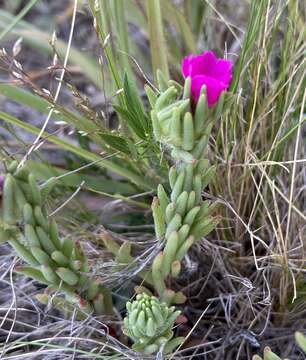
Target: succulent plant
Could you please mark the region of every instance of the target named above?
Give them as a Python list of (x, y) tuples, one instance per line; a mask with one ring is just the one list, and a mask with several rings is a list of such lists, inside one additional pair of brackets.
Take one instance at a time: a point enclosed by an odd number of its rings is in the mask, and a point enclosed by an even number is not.
[(159, 73), (160, 92), (158, 96), (150, 89), (146, 89), (152, 107), (151, 116), (155, 137), (169, 152), (174, 164), (169, 171), (170, 193), (160, 184), (157, 190), (157, 197), (153, 199), (152, 208), (155, 225), (156, 238), (166, 242), (163, 251), (158, 254), (152, 265), (152, 275), (154, 286), (162, 300), (168, 303), (181, 303), (185, 301), (185, 296), (181, 293), (176, 293), (172, 290), (167, 288), (165, 280), (169, 276), (175, 277), (179, 275), (181, 268), (181, 261), (187, 253), (191, 246), (214, 229), (220, 218), (212, 216), (214, 208), (210, 201), (203, 201), (201, 191), (211, 182), (215, 175), (215, 167), (210, 165), (205, 156), (213, 121), (218, 118), (221, 111), (224, 99), (223, 94), (214, 110), (208, 107), (205, 90), (203, 86), (199, 100), (196, 105), (191, 103), (190, 92), (191, 79), (187, 78), (183, 89), (173, 81), (165, 82)]
[(124, 333), (134, 341), (133, 349), (146, 354), (150, 354), (158, 352), (160, 350), (164, 353), (170, 353), (173, 349), (181, 344), (183, 340), (181, 337), (173, 338), (173, 332), (172, 330), (174, 323), (180, 312), (173, 307), (169, 307), (166, 303), (161, 302), (155, 297), (144, 293), (136, 295), (136, 300), (126, 303), (127, 315), (124, 320)]
[[(152, 203), (152, 210), (157, 240), (164, 241), (164, 249), (155, 257), (149, 278), (153, 287), (158, 294), (159, 299), (143, 293), (138, 295), (133, 303), (127, 303), (128, 316), (124, 320), (124, 332), (135, 342), (133, 349), (149, 354), (156, 352), (164, 345), (163, 352), (170, 352), (181, 342), (180, 338), (172, 339), (173, 333), (171, 329), (176, 318), (180, 312), (173, 307), (167, 307), (172, 303), (177, 304), (184, 303), (187, 297), (181, 292), (177, 292), (167, 287), (166, 281), (169, 276), (177, 277), (181, 270), (181, 262), (191, 246), (214, 229), (219, 219), (211, 215), (215, 207), (209, 202), (202, 199), (202, 189), (206, 187), (215, 176), (215, 167), (209, 165), (209, 161), (204, 157), (214, 120), (218, 118), (223, 106), (224, 94), (217, 105), (213, 110), (208, 107), (204, 86), (199, 99), (196, 105), (191, 103), (191, 79), (187, 78), (183, 89), (177, 82), (165, 80), (161, 72), (158, 72), (159, 94), (149, 87), (145, 88), (152, 109), (151, 114), (154, 136), (170, 154), (170, 159), (173, 163), (169, 171), (169, 179), (170, 191), (160, 184), (157, 190), (157, 194)], [(114, 253), (120, 253), (117, 248)]]
[[(253, 360), (282, 360), (282, 358), (281, 358), (272, 351), (269, 347), (265, 347), (264, 350), (263, 358), (258, 355), (254, 355), (252, 359)], [(306, 353), (306, 337), (300, 332), (295, 332), (295, 338), (297, 345), (301, 348), (305, 355)]]
[(264, 356), (262, 359), (260, 356), (256, 355), (253, 356), (253, 360), (283, 360), (273, 352), (271, 350), (269, 347), (265, 347), (264, 350)]
[(0, 228), (1, 241), (8, 241), (20, 257), (27, 265), (17, 267), (16, 271), (34, 279), (48, 286), (48, 291), (54, 291), (64, 293), (67, 302), (78, 305), (80, 309), (87, 313), (94, 311), (98, 314), (112, 313), (112, 304), (111, 293), (97, 282), (90, 279), (89, 274), (90, 270), (87, 259), (80, 245), (69, 238), (60, 239), (58, 232), (56, 221), (47, 215), (46, 204), (46, 198), (54, 183), (53, 181), (48, 182), (43, 186), (38, 185), (33, 175), (24, 167), (18, 169), (17, 162), (12, 162), (8, 168), (3, 187), (3, 217)]

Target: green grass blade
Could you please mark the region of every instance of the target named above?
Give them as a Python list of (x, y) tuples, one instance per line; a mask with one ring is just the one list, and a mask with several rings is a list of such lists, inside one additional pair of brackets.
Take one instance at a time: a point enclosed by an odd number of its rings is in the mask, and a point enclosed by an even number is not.
[(264, 21), (264, 17), (265, 11), (268, 5), (268, 0), (263, 0), (259, 2), (254, 1), (253, 0), (249, 18), (249, 22), (244, 41), (239, 58), (239, 60), (235, 67), (234, 75), (233, 80), (231, 86), (231, 90), (234, 94), (236, 92), (240, 81), (241, 81), (243, 69), (245, 65), (253, 55), (252, 51), (255, 45), (258, 40), (258, 35), (260, 32), (260, 28)]
[[(109, 22), (110, 19), (106, 15), (110, 13), (108, 0), (100, 0), (96, 1), (90, 0), (88, 2), (95, 21), (96, 30), (99, 38), (100, 44), (104, 52), (107, 59), (108, 65), (113, 82), (115, 90), (120, 90), (122, 87), (122, 82), (119, 73), (117, 69), (118, 67), (116, 63), (109, 37), (110, 33)], [(124, 102), (123, 94), (119, 94), (118, 97), (121, 104), (125, 103)]]
[(35, 5), (39, 0), (31, 0), (20, 12), (18, 15), (14, 16), (14, 17), (11, 23), (4, 29), (2, 31), (0, 34), (0, 40), (8, 34), (18, 23)]
[(122, 195), (132, 195), (135, 191), (131, 185), (127, 183), (122, 183), (116, 180), (116, 186), (114, 186), (114, 181), (97, 176), (89, 175), (74, 171), (68, 171), (58, 167), (53, 166), (49, 164), (45, 164), (41, 162), (32, 161), (28, 161), (27, 164), (28, 167), (37, 179), (41, 180), (46, 181), (53, 177), (58, 177), (58, 185), (68, 188), (77, 188), (80, 184), (84, 182), (83, 188), (90, 191), (97, 192), (102, 192), (107, 195), (116, 193)]
[[(163, 14), (164, 20), (175, 26), (177, 31), (182, 37), (184, 41), (184, 47), (188, 53), (196, 53), (197, 49), (197, 45), (193, 34), (185, 18), (176, 6), (173, 5), (171, 1), (167, 0), (163, 0), (163, 5), (164, 9)], [(182, 56), (181, 52), (180, 54), (181, 58)]]
[(165, 41), (163, 29), (163, 25), (160, 0), (147, 0), (147, 10), (149, 26), (150, 40), (151, 55), (153, 72), (154, 79), (156, 80), (156, 73), (159, 68), (168, 80), (169, 78), (169, 73), (167, 55), (167, 49)]
[[(39, 112), (46, 114), (50, 111), (51, 104), (46, 100), (38, 96), (14, 86), (6, 84), (0, 84), (0, 93), (6, 97), (22, 105), (27, 106)], [(56, 105), (56, 110), (59, 111), (53, 113), (53, 118), (58, 120), (63, 121), (70, 125), (74, 126), (78, 130), (80, 130), (88, 133), (89, 135), (97, 144), (104, 145), (104, 142), (96, 134), (96, 132), (104, 130), (105, 129), (98, 128), (94, 122), (90, 121), (86, 118), (79, 115), (71, 112), (64, 108), (60, 106)]]
[[(104, 159), (98, 155), (71, 144), (53, 135), (52, 135), (45, 132), (42, 134), (42, 138), (46, 138), (50, 142), (59, 146), (63, 150), (70, 152), (90, 162), (94, 162), (96, 166), (109, 170), (129, 180), (136, 185), (141, 188), (147, 190), (151, 190), (154, 185), (143, 178), (143, 176), (140, 176), (129, 170), (121, 166), (110, 161)], [(12, 125), (17, 126), (35, 135), (38, 135), (40, 131), (38, 128), (28, 124), (4, 112), (0, 112), (0, 118), (6, 122)]]
[[(41, 52), (52, 56), (53, 52), (53, 48), (49, 45), (50, 35), (39, 30), (25, 21), (20, 21), (6, 36), (6, 38), (19, 37), (23, 38), (23, 42), (29, 46), (34, 48)], [(73, 47), (70, 50), (69, 62), (79, 67), (82, 72), (100, 89), (102, 89), (102, 78), (100, 72), (100, 67), (97, 62), (85, 54)], [(0, 31), (5, 29), (13, 21), (14, 17), (5, 11), (0, 10)], [(56, 49), (59, 55), (62, 59), (64, 58), (67, 50), (67, 44), (59, 39), (56, 42)], [(105, 92), (110, 94), (109, 86), (107, 82), (104, 83)]]
[(130, 79), (133, 75), (131, 68), (128, 53), (129, 55), (129, 47), (128, 28), (126, 20), (125, 7), (125, 0), (118, 0), (113, 2), (114, 16), (116, 27), (119, 48), (118, 57), (121, 68), (122, 74), (127, 73)]
[(117, 200), (121, 200), (135, 206), (146, 209), (150, 209), (151, 207), (152, 206), (143, 202), (136, 201), (128, 197), (124, 196), (120, 194), (115, 194), (111, 195), (111, 194), (100, 191), (93, 189), (88, 189), (95, 193), (106, 196), (110, 197)]

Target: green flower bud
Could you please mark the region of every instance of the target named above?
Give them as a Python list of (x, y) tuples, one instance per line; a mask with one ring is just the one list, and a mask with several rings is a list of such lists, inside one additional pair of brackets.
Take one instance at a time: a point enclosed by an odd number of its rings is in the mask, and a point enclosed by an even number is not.
[[(127, 315), (124, 321), (124, 333), (134, 341), (133, 349), (146, 354), (151, 354), (157, 352), (160, 348), (164, 348), (164, 352), (167, 353), (165, 350), (170, 342), (173, 343), (173, 334), (172, 330), (174, 323), (180, 312), (173, 307), (168, 307), (166, 303), (160, 302), (156, 297), (143, 293), (137, 295), (135, 300), (131, 303), (127, 303)], [(181, 345), (179, 340), (176, 346)], [(174, 349), (171, 345), (171, 351)]]

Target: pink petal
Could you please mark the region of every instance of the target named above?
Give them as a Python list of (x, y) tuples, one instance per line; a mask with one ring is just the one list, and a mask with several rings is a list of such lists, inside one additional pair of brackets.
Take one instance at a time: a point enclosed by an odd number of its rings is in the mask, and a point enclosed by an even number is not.
[(205, 85), (206, 87), (208, 106), (211, 107), (216, 104), (220, 96), (223, 91), (227, 90), (228, 86), (227, 84), (223, 83), (223, 82), (213, 78), (205, 75), (200, 75), (192, 77), (191, 90), (192, 96), (195, 101), (198, 101), (201, 91), (202, 86)]
[(193, 74), (191, 75), (202, 75), (213, 76), (214, 70), (216, 66), (217, 60), (213, 52), (209, 51), (208, 51), (196, 57), (193, 62)]
[(229, 85), (232, 79), (232, 69), (233, 65), (231, 61), (227, 60), (219, 59), (216, 64), (214, 71), (214, 75), (213, 77), (223, 82), (227, 85)]
[(182, 71), (185, 78), (189, 76), (204, 75), (213, 75), (213, 71), (216, 65), (217, 61), (217, 60), (213, 52), (208, 51), (200, 55), (190, 55), (184, 58), (183, 60), (182, 67)]

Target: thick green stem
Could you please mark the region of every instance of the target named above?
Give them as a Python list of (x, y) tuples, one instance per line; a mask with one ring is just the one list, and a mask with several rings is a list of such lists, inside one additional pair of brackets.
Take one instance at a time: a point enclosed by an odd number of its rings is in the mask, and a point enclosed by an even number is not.
[(176, 88), (172, 86), (162, 90), (152, 109), (153, 124), (158, 141), (170, 148), (170, 154), (174, 163), (169, 172), (169, 183), (171, 190), (168, 194), (161, 184), (158, 188), (157, 195), (152, 204), (152, 210), (155, 224), (156, 236), (159, 240), (164, 240), (165, 244), (163, 251), (158, 254), (152, 263), (152, 277), (154, 286), (160, 298), (167, 303), (181, 303), (185, 301), (185, 297), (181, 292), (176, 293), (167, 287), (167, 277), (176, 277), (180, 274), (182, 260), (192, 245), (213, 230), (218, 220), (210, 215), (213, 209), (207, 201), (203, 201), (201, 193), (203, 188), (205, 188), (214, 177), (215, 167), (209, 165), (208, 160), (204, 158), (212, 126), (212, 119), (217, 119), (219, 111), (208, 109), (205, 88), (193, 114), (191, 110), (189, 98), (190, 94), (191, 79), (187, 79), (182, 93), (178, 94)]

